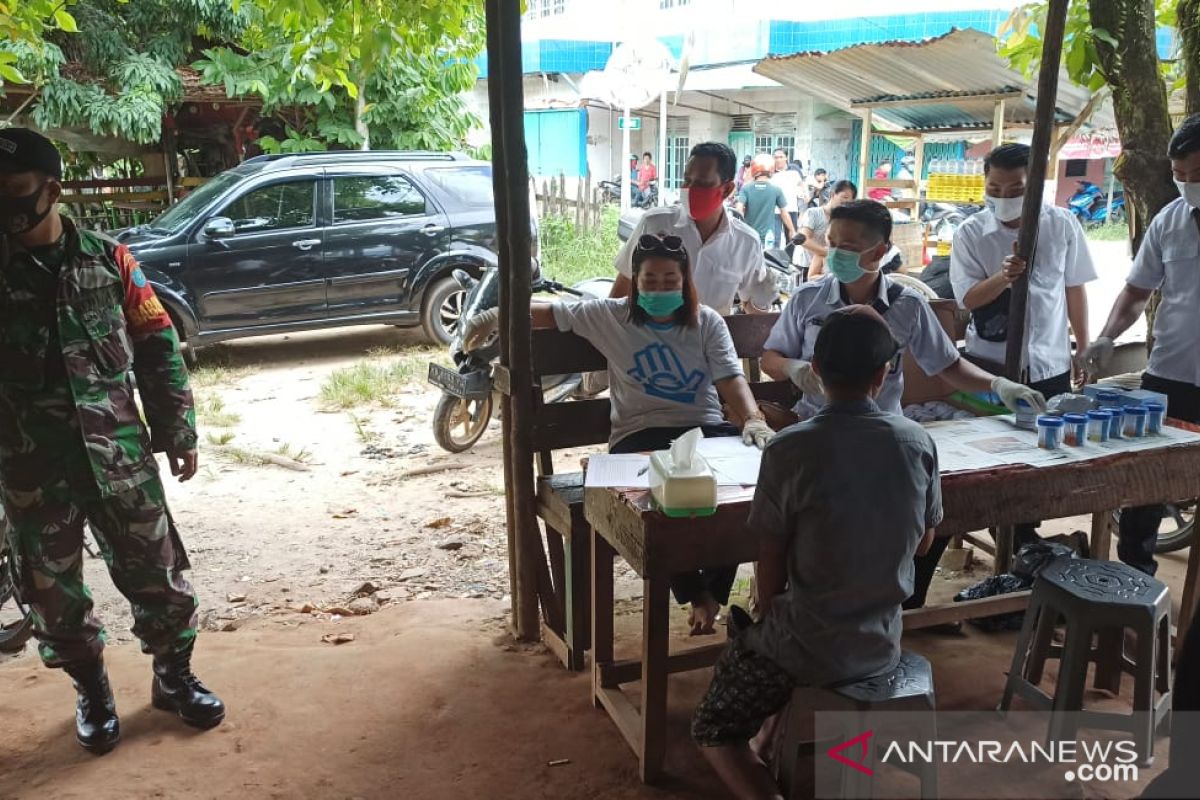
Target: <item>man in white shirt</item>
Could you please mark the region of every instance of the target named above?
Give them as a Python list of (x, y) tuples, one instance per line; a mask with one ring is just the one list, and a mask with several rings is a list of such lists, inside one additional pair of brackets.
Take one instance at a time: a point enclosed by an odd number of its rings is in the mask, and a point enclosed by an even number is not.
[[(1162, 298), (1154, 320), (1152, 351), (1142, 379), (1142, 388), (1166, 394), (1168, 401), (1168, 415), (1192, 423), (1200, 423), (1200, 209), (1200, 115), (1192, 115), (1181, 124), (1170, 141), (1168, 152), (1180, 197), (1163, 208), (1153, 219), (1137, 253), (1126, 285), (1116, 300), (1104, 328), (1082, 357), (1090, 377), (1099, 377), (1108, 366), (1114, 350), (1114, 339), (1128, 329), (1143, 313), (1154, 289), (1160, 289)], [(1153, 576), (1157, 569), (1154, 555), (1158, 529), (1164, 510), (1161, 505), (1122, 509), (1119, 528), (1118, 555), (1122, 561)]]
[[(794, 231), (798, 222), (799, 196), (804, 188), (804, 180), (801, 173), (789, 167), (788, 155), (784, 149), (780, 148), (773, 151), (774, 171), (770, 182), (779, 187), (784, 196), (786, 205), (782, 212), (789, 216)], [(775, 247), (782, 250), (786, 242), (783, 237), (785, 228), (781, 217), (775, 221)]]
[[(1001, 367), (1005, 362), (1011, 284), (1027, 271), (1026, 261), (1015, 255), (1031, 149), (1025, 144), (1004, 144), (991, 151), (984, 161), (986, 210), (967, 219), (956, 231), (950, 265), (950, 279), (957, 302), (973, 314), (966, 338), (967, 353)], [(1048, 398), (1072, 391), (1072, 357), (1067, 325), (1074, 334), (1080, 353), (1088, 345), (1088, 314), (1085, 284), (1097, 277), (1082, 229), (1069, 210), (1044, 205), (1040, 213), (1038, 240), (1029, 280), (1023, 371), (1028, 385)], [(1035, 523), (1016, 526), (1015, 548), (1037, 540)]]
[(735, 191), (736, 156), (727, 145), (717, 142), (704, 142), (692, 148), (685, 170), (680, 205), (648, 210), (614, 260), (618, 275), (610, 295), (616, 299), (630, 295), (633, 251), (642, 234), (666, 234), (680, 236), (693, 268), (693, 277), (701, 303), (724, 315), (730, 313), (736, 296), (741, 298), (744, 310), (754, 314), (770, 311), (778, 294), (774, 279), (764, 262), (761, 242), (755, 230), (727, 213), (724, 203)]
[[(833, 208), (828, 232), (827, 275), (804, 284), (789, 300), (763, 347), (762, 369), (775, 380), (792, 381), (805, 395), (794, 410), (801, 419), (814, 416), (825, 404), (824, 387), (811, 365), (817, 336), (830, 315), (849, 304), (871, 305), (884, 319), (900, 346), (910, 352), (925, 374), (942, 376), (953, 388), (970, 392), (995, 392), (1010, 409), (1022, 400), (1037, 410), (1044, 409), (1044, 398), (1033, 389), (988, 373), (960, 357), (957, 349), (940, 325), (924, 296), (880, 273), (880, 262), (890, 245), (893, 219), (885, 206), (872, 200), (852, 200)], [(921, 607), (938, 561), (949, 540), (939, 537), (927, 555), (918, 558), (913, 595), (904, 603), (905, 608)], [(899, 360), (888, 373), (874, 400), (882, 411), (900, 415), (904, 381)]]

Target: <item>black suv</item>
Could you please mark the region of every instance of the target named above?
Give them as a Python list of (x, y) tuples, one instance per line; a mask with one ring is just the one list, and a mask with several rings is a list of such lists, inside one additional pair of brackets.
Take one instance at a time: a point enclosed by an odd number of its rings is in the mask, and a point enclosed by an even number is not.
[(497, 262), (491, 165), (459, 155), (429, 152), (345, 151), (256, 157), (211, 179), (149, 224), (123, 231), (118, 237), (132, 249), (192, 353), (205, 344), (246, 336), (355, 324), (421, 325), (433, 342), (448, 343), (460, 313), (464, 291), (451, 275), (458, 268), (476, 276)]

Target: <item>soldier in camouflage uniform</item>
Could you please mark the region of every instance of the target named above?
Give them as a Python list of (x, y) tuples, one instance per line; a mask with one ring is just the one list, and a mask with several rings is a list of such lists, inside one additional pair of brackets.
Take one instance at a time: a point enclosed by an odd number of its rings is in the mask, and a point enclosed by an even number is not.
[[(184, 481), (195, 475), (197, 438), (191, 390), (178, 339), (169, 318), (128, 249), (103, 235), (77, 229), (55, 206), (61, 191), (61, 159), (50, 141), (29, 129), (0, 129), (0, 493), (11, 524), (12, 547), (21, 597), (30, 605), (45, 665), (62, 668), (73, 678), (78, 694), (76, 726), (79, 743), (95, 753), (108, 752), (119, 740), (119, 723), (102, 656), (104, 635), (83, 577), (82, 544), (86, 521), (98, 542), (115, 585), (132, 604), (135, 633), (153, 659), (152, 703), (197, 727), (214, 727), (224, 718), (224, 705), (191, 673), (190, 658), (196, 635), (197, 598), (182, 573), (191, 567), (167, 507), (153, 452), (165, 452), (173, 475)], [(144, 423), (134, 395), (135, 384), (141, 401)]]

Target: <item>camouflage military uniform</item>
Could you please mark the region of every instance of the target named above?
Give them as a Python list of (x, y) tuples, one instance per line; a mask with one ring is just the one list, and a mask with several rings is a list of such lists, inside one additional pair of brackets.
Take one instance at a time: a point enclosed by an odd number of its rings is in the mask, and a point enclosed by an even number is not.
[[(103, 648), (103, 629), (92, 614), (93, 602), (83, 579), (82, 545), (85, 520), (99, 544), (114, 583), (133, 605), (134, 629), (146, 652), (165, 656), (189, 647), (195, 636), (196, 596), (182, 574), (190, 565), (168, 511), (153, 452), (196, 447), (193, 401), (177, 337), (166, 313), (128, 249), (99, 234), (78, 230), (64, 217), (64, 238), (54, 247), (27, 251), (0, 236), (0, 483), (13, 537), (13, 551), (23, 598), (31, 606), (42, 657), (49, 667), (94, 659)], [(135, 401), (135, 379), (149, 433)]]

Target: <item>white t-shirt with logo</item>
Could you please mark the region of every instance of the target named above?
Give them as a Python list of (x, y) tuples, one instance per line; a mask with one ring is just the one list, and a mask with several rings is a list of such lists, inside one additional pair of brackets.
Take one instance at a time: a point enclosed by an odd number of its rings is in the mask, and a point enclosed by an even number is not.
[(720, 315), (710, 308), (701, 305), (695, 326), (635, 325), (629, 318), (629, 298), (584, 301), (576, 304), (556, 303), (552, 308), (559, 330), (573, 332), (586, 339), (607, 358), (612, 413), (610, 447), (634, 432), (651, 428), (720, 425), (725, 421), (714, 382), (743, 374), (729, 330)]

